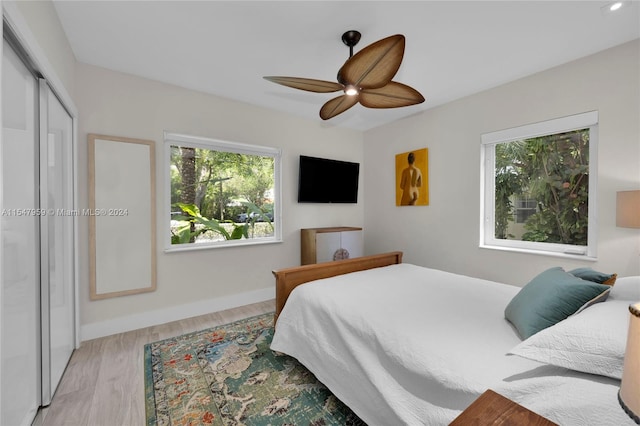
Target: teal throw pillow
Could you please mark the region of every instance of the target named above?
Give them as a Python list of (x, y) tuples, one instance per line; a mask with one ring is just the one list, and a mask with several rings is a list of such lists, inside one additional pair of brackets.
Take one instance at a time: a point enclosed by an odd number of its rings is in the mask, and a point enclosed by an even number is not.
[(556, 267), (547, 270), (536, 276), (517, 293), (507, 306), (505, 310), (505, 318), (512, 323), (522, 338), (526, 339), (541, 330), (551, 326), (563, 320), (587, 306), (598, 301), (603, 301), (607, 297), (610, 290), (609, 286), (587, 281), (577, 277), (565, 271), (560, 267)]
[(567, 271), (571, 274), (582, 279), (598, 283), (609, 285), (614, 285), (617, 277), (617, 273), (609, 274), (605, 273), (596, 271), (591, 268), (587, 267), (582, 267)]

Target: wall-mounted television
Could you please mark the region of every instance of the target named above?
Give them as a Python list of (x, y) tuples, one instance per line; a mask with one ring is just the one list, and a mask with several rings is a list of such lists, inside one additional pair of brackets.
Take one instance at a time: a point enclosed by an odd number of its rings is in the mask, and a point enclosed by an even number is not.
[(359, 163), (300, 155), (299, 164), (298, 203), (357, 203), (359, 171)]

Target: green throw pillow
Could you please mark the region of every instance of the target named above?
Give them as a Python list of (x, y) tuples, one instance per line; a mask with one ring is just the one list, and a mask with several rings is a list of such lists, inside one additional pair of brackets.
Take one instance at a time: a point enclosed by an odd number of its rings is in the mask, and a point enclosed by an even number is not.
[(573, 275), (582, 279), (602, 284), (611, 285), (615, 283), (617, 277), (616, 273), (612, 274), (608, 274), (596, 271), (591, 268), (587, 267), (581, 267), (567, 272)]
[(538, 275), (522, 288), (510, 302), (505, 309), (505, 318), (513, 324), (522, 338), (526, 339), (541, 330), (551, 326), (563, 320), (592, 303), (605, 300), (610, 290), (609, 286), (587, 281), (577, 277), (565, 271), (560, 266), (546, 270)]

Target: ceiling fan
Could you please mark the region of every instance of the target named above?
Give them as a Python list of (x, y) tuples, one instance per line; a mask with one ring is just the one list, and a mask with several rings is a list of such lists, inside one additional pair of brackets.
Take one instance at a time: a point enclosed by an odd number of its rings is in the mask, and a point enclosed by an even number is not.
[(276, 76), (264, 76), (266, 80), (279, 84), (297, 89), (319, 93), (326, 93), (343, 91), (344, 94), (326, 102), (320, 110), (320, 117), (324, 120), (334, 117), (349, 109), (357, 103), (369, 108), (392, 108), (408, 106), (424, 102), (424, 98), (418, 91), (404, 84), (392, 81), (401, 64), (404, 52), (405, 42), (405, 36), (398, 34), (387, 37), (365, 47), (354, 55), (353, 48), (360, 40), (361, 34), (357, 31), (351, 30), (343, 33), (342, 42), (350, 48), (350, 56), (337, 73), (337, 82), (304, 78)]

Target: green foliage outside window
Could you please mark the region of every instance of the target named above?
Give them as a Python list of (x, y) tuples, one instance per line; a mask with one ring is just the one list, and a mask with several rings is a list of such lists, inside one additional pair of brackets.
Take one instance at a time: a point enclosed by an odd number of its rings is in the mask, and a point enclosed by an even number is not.
[(171, 244), (183, 244), (192, 243), (198, 240), (210, 241), (248, 239), (274, 235), (273, 215), (274, 203), (273, 197), (274, 185), (274, 157), (245, 154), (184, 146), (170, 146), (170, 190), (172, 211)]
[(528, 139), (497, 144), (495, 148), (495, 239), (517, 239), (511, 231), (513, 227), (514, 205), (513, 201), (517, 198), (527, 198), (536, 200), (536, 212), (526, 220), (520, 240), (586, 246), (588, 225), (589, 139), (589, 128)]

